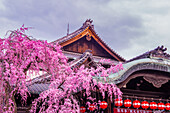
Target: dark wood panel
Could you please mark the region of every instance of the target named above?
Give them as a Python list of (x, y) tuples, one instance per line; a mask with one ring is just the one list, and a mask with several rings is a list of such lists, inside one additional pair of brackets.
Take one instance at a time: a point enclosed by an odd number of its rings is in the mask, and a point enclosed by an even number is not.
[(83, 53), (87, 50), (89, 49), (92, 50), (92, 54), (95, 56), (98, 56), (108, 58), (115, 60), (117, 59), (113, 58), (113, 56), (112, 56), (104, 49), (91, 37), (90, 41), (89, 39), (88, 41), (85, 35), (84, 37), (76, 41), (75, 42), (63, 47), (63, 50), (73, 52), (79, 53)]

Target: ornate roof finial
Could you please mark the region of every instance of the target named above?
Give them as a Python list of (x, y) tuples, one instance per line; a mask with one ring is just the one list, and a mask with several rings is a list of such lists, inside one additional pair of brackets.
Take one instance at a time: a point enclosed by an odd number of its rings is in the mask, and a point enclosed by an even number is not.
[(150, 52), (150, 55), (154, 57), (160, 57), (168, 59), (170, 59), (170, 55), (164, 51), (168, 50), (166, 49), (168, 48), (164, 48), (163, 44), (161, 47), (159, 46), (154, 50)]
[(83, 29), (84, 27), (91, 26), (93, 29), (94, 27), (94, 25), (92, 25), (93, 20), (89, 19), (88, 19), (83, 23), (83, 27), (82, 25)]

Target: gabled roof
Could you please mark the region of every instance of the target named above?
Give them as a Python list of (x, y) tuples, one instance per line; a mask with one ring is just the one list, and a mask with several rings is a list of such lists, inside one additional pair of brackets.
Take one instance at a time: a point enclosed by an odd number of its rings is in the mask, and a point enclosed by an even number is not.
[(92, 21), (91, 19), (87, 19), (83, 24), (83, 26), (79, 28), (79, 29), (74, 32), (69, 34), (66, 36), (64, 36), (64, 37), (52, 42), (53, 43), (57, 43), (61, 45), (63, 47), (64, 47), (72, 43), (73, 43), (78, 40), (84, 37), (85, 36), (89, 37), (89, 41), (90, 40), (91, 40), (90, 38), (93, 38), (103, 49), (115, 59), (118, 61), (124, 62), (126, 60), (123, 58), (110, 48), (98, 35), (95, 31), (94, 29), (94, 25), (92, 25)]

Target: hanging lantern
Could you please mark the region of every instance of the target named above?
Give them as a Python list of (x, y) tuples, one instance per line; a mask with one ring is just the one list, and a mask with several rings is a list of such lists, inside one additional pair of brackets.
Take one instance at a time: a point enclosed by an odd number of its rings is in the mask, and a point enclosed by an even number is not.
[(149, 107), (149, 103), (146, 101), (144, 101), (141, 103), (141, 107), (144, 109), (148, 109)]
[(157, 107), (157, 106), (156, 102), (150, 102), (150, 108), (152, 109), (156, 109)]
[(103, 101), (101, 102), (100, 103), (100, 108), (105, 109), (106, 109), (108, 105), (107, 102)]
[(80, 107), (80, 112), (83, 113), (86, 111), (86, 108), (83, 106)]
[(140, 101), (138, 100), (134, 100), (133, 103), (133, 107), (135, 108), (139, 108), (140, 106)]
[(161, 102), (157, 104), (158, 109), (160, 110), (164, 110), (165, 106), (164, 103)]
[(94, 111), (96, 108), (97, 107), (93, 104), (90, 104), (89, 109), (90, 111)]
[(123, 104), (123, 102), (121, 98), (117, 98), (119, 99), (115, 99), (115, 106), (122, 106)]
[(125, 101), (124, 99), (124, 106), (129, 108), (130, 106), (131, 108), (132, 103), (130, 99), (126, 99)]
[(170, 110), (170, 103), (166, 103), (165, 105), (165, 109), (168, 110)]

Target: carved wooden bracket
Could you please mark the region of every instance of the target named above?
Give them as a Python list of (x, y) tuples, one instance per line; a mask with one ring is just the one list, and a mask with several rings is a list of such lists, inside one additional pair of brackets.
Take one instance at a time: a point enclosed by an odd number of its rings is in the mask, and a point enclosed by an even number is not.
[(86, 34), (86, 38), (89, 42), (91, 39), (91, 35), (90, 34)]
[(144, 76), (143, 78), (150, 83), (152, 83), (154, 87), (159, 88), (163, 85), (161, 84), (164, 84), (168, 82), (168, 79), (162, 78), (148, 77), (150, 76)]

